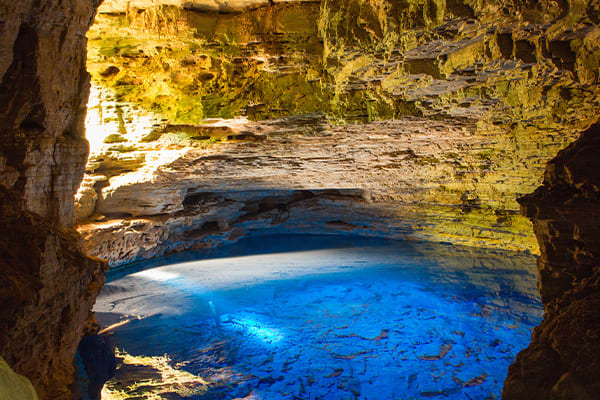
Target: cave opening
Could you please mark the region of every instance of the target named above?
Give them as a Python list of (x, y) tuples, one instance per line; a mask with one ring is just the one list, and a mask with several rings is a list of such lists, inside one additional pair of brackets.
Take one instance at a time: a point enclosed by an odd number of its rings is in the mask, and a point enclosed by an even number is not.
[[(443, 4), (329, 1), (252, 3), (225, 8), (212, 5), (105, 1), (88, 33), (88, 69), (93, 77), (86, 124), (91, 151), (85, 177), (76, 198), (75, 218), (89, 253), (108, 260), (113, 268), (95, 309), (103, 334), (115, 341), (118, 364), (116, 374), (104, 387), (103, 398), (120, 398), (138, 394), (164, 396), (246, 398), (415, 398), (443, 396), (453, 398), (500, 398), (508, 366), (528, 343), (532, 328), (540, 323), (542, 309), (535, 283), (535, 256), (540, 253), (529, 220), (519, 212), (517, 198), (540, 185), (546, 163), (597, 118), (580, 111), (598, 106), (597, 87), (585, 68), (575, 69), (591, 57), (573, 49), (572, 40), (524, 22), (516, 10), (502, 12), (516, 26), (486, 28), (496, 13), (462, 2)], [(168, 370), (181, 385), (174, 391), (160, 378)], [(252, 248), (260, 255), (229, 258)], [(348, 305), (362, 303), (364, 316)], [(242, 264), (248, 276), (236, 282)], [(323, 247), (300, 252), (307, 243)], [(305, 264), (302, 272), (293, 272), (297, 261)], [(215, 283), (229, 274), (233, 282)], [(338, 310), (340, 321), (329, 319)]]
[[(29, 378), (41, 399), (207, 398), (286, 399), (449, 398), (458, 399), (592, 399), (600, 387), (599, 290), (600, 234), (599, 113), (600, 15), (595, 1), (353, 0), (186, 0), (24, 1), (14, 3), (0, 0), (1, 71), (0, 186), (0, 235), (0, 379), (13, 370)], [(85, 163), (84, 125), (90, 152)]]

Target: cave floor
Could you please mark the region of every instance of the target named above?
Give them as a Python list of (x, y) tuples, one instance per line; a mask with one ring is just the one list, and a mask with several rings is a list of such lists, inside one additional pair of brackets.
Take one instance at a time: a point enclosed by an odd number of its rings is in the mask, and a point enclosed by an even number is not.
[(499, 399), (506, 372), (515, 355), (529, 343), (531, 329), (540, 322), (542, 311), (537, 292), (534, 257), (525, 254), (438, 244), (336, 236), (283, 235), (241, 239), (237, 244), (216, 249), (184, 253), (112, 270), (95, 307), (98, 320), (112, 336), (118, 350), (119, 365), (116, 376), (106, 384), (103, 398), (114, 399), (141, 396), (145, 398), (234, 399), (405, 399), (410, 398)]

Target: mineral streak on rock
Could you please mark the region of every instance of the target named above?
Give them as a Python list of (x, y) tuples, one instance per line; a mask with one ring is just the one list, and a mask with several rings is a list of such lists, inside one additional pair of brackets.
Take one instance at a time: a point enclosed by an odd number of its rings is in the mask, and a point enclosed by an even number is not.
[(94, 301), (104, 282), (105, 263), (84, 255), (79, 235), (71, 228), (73, 217), (73, 196), (82, 179), (87, 153), (87, 143), (84, 136), (84, 117), (89, 84), (89, 75), (85, 68), (87, 42), (85, 34), (92, 21), (98, 1), (70, 0), (65, 1), (1, 0), (0, 8), (0, 224), (0, 354), (14, 370), (30, 379), (37, 391), (40, 399), (69, 399), (73, 370), (73, 358)]

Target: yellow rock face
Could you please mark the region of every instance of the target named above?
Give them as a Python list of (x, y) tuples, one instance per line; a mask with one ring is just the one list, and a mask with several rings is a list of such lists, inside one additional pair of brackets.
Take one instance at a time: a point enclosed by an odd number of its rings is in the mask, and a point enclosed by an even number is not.
[[(106, 216), (114, 204), (114, 214), (148, 217), (162, 209), (174, 212), (185, 208), (177, 196), (194, 186), (214, 187), (243, 176), (250, 182), (262, 181), (268, 170), (229, 167), (241, 162), (233, 152), (258, 160), (274, 153), (288, 157), (305, 152), (304, 140), (314, 139), (323, 146), (334, 146), (326, 135), (342, 135), (350, 166), (344, 165), (334, 153), (318, 156), (326, 166), (321, 177), (280, 165), (279, 170), (298, 178), (290, 179), (277, 174), (269, 182), (271, 188), (287, 187), (289, 181), (299, 182), (293, 189), (348, 187), (365, 191), (377, 206), (394, 210), (392, 220), (410, 221), (410, 237), (538, 252), (529, 222), (519, 215), (516, 198), (538, 187), (545, 163), (595, 121), (600, 104), (598, 11), (592, 3), (564, 8), (558, 4), (508, 5), (503, 2), (453, 1), (326, 0), (319, 2), (280, 2), (234, 14), (207, 13), (166, 5), (99, 15), (89, 35), (88, 64), (95, 84), (111, 93), (100, 107), (102, 124), (118, 124), (113, 139), (123, 143), (107, 145), (92, 159), (90, 181), (101, 175), (112, 182), (102, 188), (95, 211)], [(201, 177), (179, 171), (186, 179), (184, 184), (175, 183), (172, 167), (148, 166), (140, 157), (172, 149), (192, 153), (227, 154), (231, 161)], [(127, 197), (129, 183), (164, 181), (169, 204), (158, 203), (156, 196), (142, 209)], [(128, 133), (140, 109), (154, 116), (158, 127), (148, 128), (143, 135)], [(393, 125), (383, 128), (375, 122), (397, 120), (414, 132), (397, 144)], [(296, 116), (318, 113), (324, 121), (291, 127)], [(383, 133), (366, 145), (361, 134), (375, 128)], [(457, 126), (464, 128), (464, 141), (448, 141)], [(360, 157), (363, 148), (372, 146), (377, 157)], [(345, 167), (346, 175), (334, 182), (327, 178)], [(125, 110), (107, 118), (111, 108)], [(437, 121), (440, 129), (422, 121)], [(275, 142), (287, 137), (287, 146)], [(545, 16), (540, 21), (533, 9)]]

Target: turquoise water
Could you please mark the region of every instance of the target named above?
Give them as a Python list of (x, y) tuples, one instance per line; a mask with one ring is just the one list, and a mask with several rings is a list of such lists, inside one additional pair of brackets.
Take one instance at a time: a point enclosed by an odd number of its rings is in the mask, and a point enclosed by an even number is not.
[(535, 258), (529, 255), (440, 244), (401, 242), (350, 237), (297, 235), (250, 238), (220, 249), (185, 253), (112, 271), (96, 306), (99, 321), (105, 325), (135, 316), (139, 318), (112, 330), (116, 346), (134, 355), (168, 356), (172, 364), (212, 381), (208, 393), (183, 395), (179, 398), (210, 399), (252, 398), (257, 399), (499, 399), (508, 367), (518, 352), (528, 345), (532, 328), (541, 321), (542, 309), (536, 289)]

